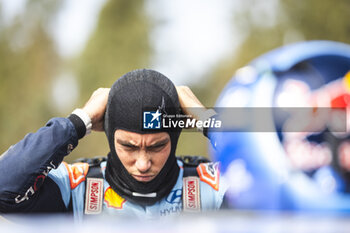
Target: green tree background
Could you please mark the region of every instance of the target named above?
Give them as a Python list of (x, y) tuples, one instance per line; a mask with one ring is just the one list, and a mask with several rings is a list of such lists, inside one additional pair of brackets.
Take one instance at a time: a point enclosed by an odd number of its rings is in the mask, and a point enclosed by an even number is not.
[(6, 150), (10, 145), (15, 143), (21, 139), (27, 133), (35, 130), (42, 126), (45, 121), (54, 114), (47, 100), (49, 95), (51, 79), (61, 64), (61, 61), (55, 50), (52, 40), (45, 30), (60, 7), (60, 1), (47, 1), (43, 4), (33, 0), (27, 2), (24, 12), (13, 20), (10, 25), (5, 25), (3, 19), (0, 23), (0, 98), (0, 130), (1, 134), (0, 139), (0, 147), (2, 152)]
[[(98, 23), (84, 50), (79, 56), (68, 59), (62, 58), (55, 48), (53, 39), (49, 32), (52, 24), (65, 1), (53, 0), (42, 1), (36, 0), (28, 0), (24, 12), (7, 24), (1, 19), (0, 24), (0, 148), (0, 154), (12, 144), (16, 143), (29, 132), (34, 132), (54, 116), (67, 116), (72, 109), (61, 111), (52, 104), (52, 86), (56, 76), (68, 69), (75, 74), (79, 88), (79, 97), (75, 107), (81, 107), (97, 87), (109, 87), (121, 75), (133, 69), (148, 67), (154, 53), (150, 39), (151, 29), (159, 23), (152, 19), (145, 9), (146, 0), (108, 0), (99, 15)], [(350, 8), (350, 1), (344, 0), (305, 1), (299, 0), (274, 0), (274, 9), (262, 10), (262, 0), (241, 0), (233, 10), (231, 19), (232, 27), (238, 28), (241, 33), (245, 35), (243, 42), (235, 53), (223, 58), (217, 62), (216, 68), (210, 71), (191, 87), (200, 100), (207, 106), (214, 106), (218, 95), (237, 69), (243, 66), (256, 57), (274, 48), (290, 43), (302, 40), (332, 40), (350, 43), (350, 22), (347, 18)], [(65, 159), (70, 162), (81, 156), (107, 155), (108, 146), (104, 133), (93, 133), (80, 141), (80, 146)], [(179, 141), (178, 154), (199, 154), (208, 156), (208, 141), (199, 133), (183, 133)]]

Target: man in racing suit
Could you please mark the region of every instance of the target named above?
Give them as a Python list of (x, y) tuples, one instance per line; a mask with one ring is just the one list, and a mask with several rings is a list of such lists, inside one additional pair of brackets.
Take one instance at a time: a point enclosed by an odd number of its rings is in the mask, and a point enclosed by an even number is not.
[[(144, 131), (140, 116), (145, 106), (156, 107), (157, 111), (152, 113), (153, 118), (157, 118), (160, 112), (169, 114), (177, 114), (179, 109), (197, 119), (203, 118), (207, 111), (202, 114), (188, 112), (187, 107), (204, 107), (187, 87), (175, 87), (170, 80), (158, 72), (150, 70), (137, 70), (128, 73), (115, 82), (111, 89), (103, 88), (96, 90), (82, 109), (77, 109), (67, 118), (54, 118), (36, 132), (26, 135), (24, 139), (9, 148), (0, 158), (0, 213), (73, 212), (75, 219), (82, 219), (85, 214), (113, 214), (125, 216), (137, 216), (144, 219), (178, 214), (183, 210), (194, 212), (205, 210), (220, 209), (226, 188), (220, 176), (217, 163), (202, 163), (198, 165), (194, 176), (184, 177), (184, 164), (174, 156), (180, 130), (167, 131), (163, 130)], [(89, 164), (85, 163), (68, 164), (62, 161), (78, 144), (78, 140), (84, 137), (91, 129), (97, 131), (105, 131), (111, 150), (106, 161), (99, 163), (98, 175), (88, 178)]]

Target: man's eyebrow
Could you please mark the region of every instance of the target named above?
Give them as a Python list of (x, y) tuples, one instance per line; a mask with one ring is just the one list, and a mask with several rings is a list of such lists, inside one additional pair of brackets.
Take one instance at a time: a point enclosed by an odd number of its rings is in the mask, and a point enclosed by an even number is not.
[[(146, 147), (148, 149), (150, 149), (165, 145), (166, 144), (167, 144), (170, 139), (169, 138), (165, 138), (165, 139), (159, 141), (154, 143), (154, 144), (151, 145)], [(121, 139), (117, 139), (117, 143), (122, 145), (123, 146), (135, 148), (139, 148), (140, 147), (128, 141), (125, 141)]]
[(117, 139), (117, 143), (121, 144), (121, 145), (129, 147), (138, 148), (138, 146), (131, 143), (132, 142), (121, 140), (122, 139)]
[(169, 139), (170, 138), (166, 138), (164, 139), (159, 141), (151, 145), (146, 147), (146, 148), (150, 149), (165, 145), (166, 144), (168, 143)]

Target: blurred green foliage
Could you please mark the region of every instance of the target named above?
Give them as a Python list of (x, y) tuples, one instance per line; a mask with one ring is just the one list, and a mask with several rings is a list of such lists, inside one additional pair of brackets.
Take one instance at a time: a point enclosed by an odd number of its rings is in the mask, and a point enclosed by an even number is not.
[[(100, 13), (97, 25), (84, 50), (79, 56), (68, 60), (60, 57), (57, 52), (48, 30), (65, 1), (53, 0), (42, 1), (38, 0), (28, 0), (24, 12), (8, 24), (0, 20), (0, 132), (0, 153), (19, 140), (28, 132), (36, 131), (40, 127), (51, 117), (68, 115), (70, 112), (59, 112), (52, 103), (52, 83), (56, 76), (64, 70), (70, 70), (76, 75), (80, 90), (79, 100), (76, 107), (81, 107), (87, 100), (93, 91), (99, 87), (109, 87), (121, 75), (133, 69), (149, 67), (153, 52), (149, 38), (151, 29), (155, 24), (145, 10), (145, 0), (111, 0), (107, 2)], [(214, 106), (218, 95), (237, 69), (243, 66), (258, 56), (274, 48), (301, 40), (325, 39), (350, 43), (350, 22), (347, 18), (350, 8), (350, 0), (306, 0), (271, 0), (273, 8), (264, 8), (265, 1), (253, 0), (241, 0), (232, 13), (232, 25), (246, 38), (235, 53), (217, 62), (216, 68), (208, 72), (199, 82), (190, 86), (206, 107)], [(80, 157), (104, 155), (109, 151), (104, 133), (93, 133), (79, 142), (80, 146), (67, 157), (68, 162)], [(198, 154), (207, 155), (207, 140), (199, 133), (183, 133), (179, 140), (178, 154)]]
[(0, 109), (0, 151), (3, 152), (12, 144), (24, 137), (27, 132), (34, 131), (43, 125), (51, 114), (50, 106), (48, 101), (49, 91), (49, 86), (53, 75), (56, 71), (60, 64), (60, 60), (55, 50), (52, 40), (48, 35), (45, 29), (60, 6), (60, 1), (53, 0), (47, 1), (43, 4), (38, 1), (31, 0), (27, 2), (24, 12), (13, 20), (10, 25), (6, 25), (3, 21), (1, 22), (0, 37)]
[[(131, 1), (125, 0), (114, 0), (108, 2), (101, 11), (96, 30), (89, 40), (85, 49), (80, 57), (75, 61), (74, 68), (78, 76), (81, 92), (81, 98), (80, 107), (86, 102), (94, 90), (100, 87), (109, 87), (122, 75), (132, 70), (147, 67), (150, 59), (151, 50), (148, 36), (151, 23), (144, 10), (144, 0), (135, 0)], [(79, 142), (80, 145), (66, 160), (71, 161), (82, 156), (86, 157), (100, 155), (108, 155), (109, 147), (104, 133), (94, 133), (90, 135)]]
[(81, 95), (84, 100), (88, 98), (92, 92), (98, 87), (108, 87), (112, 85), (116, 79), (125, 73), (134, 69), (148, 67), (151, 49), (149, 40), (150, 22), (144, 10), (144, 0), (136, 0), (132, 1), (122, 0), (107, 1), (107, 3), (100, 14), (97, 27), (90, 39), (82, 55), (77, 60), (77, 72), (81, 87)]

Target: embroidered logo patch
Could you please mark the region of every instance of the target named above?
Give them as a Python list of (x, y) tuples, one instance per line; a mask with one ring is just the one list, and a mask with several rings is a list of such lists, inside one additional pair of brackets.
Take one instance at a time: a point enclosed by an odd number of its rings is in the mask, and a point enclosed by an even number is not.
[(101, 213), (102, 209), (103, 187), (103, 179), (99, 178), (87, 178), (86, 183), (86, 189), (85, 210), (85, 214), (97, 214)]
[(104, 202), (108, 205), (106, 206), (111, 207), (117, 209), (121, 209), (123, 208), (123, 204), (127, 201), (119, 195), (110, 187), (109, 186), (105, 192), (104, 197)]
[(89, 168), (89, 165), (86, 163), (82, 163), (68, 164), (64, 162), (63, 162), (68, 172), (68, 176), (69, 175), (71, 189), (73, 189), (77, 187), (80, 183), (84, 181)]
[(217, 191), (218, 191), (219, 187), (219, 179), (220, 175), (219, 168), (219, 163), (202, 163), (197, 167), (197, 171), (199, 175), (201, 181), (202, 181), (208, 184), (214, 189)]
[(183, 178), (183, 210), (186, 212), (199, 212), (201, 208), (200, 205), (200, 200), (199, 181), (198, 177), (191, 176)]

